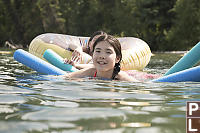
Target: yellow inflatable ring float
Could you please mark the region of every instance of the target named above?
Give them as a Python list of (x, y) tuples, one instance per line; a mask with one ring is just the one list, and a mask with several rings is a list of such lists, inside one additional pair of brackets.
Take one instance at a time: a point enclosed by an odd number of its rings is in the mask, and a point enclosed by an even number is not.
[[(80, 41), (85, 44), (89, 38), (90, 37), (83, 37), (60, 34), (50, 33), (46, 33), (38, 36), (33, 39), (29, 46), (29, 52), (34, 55), (38, 57), (43, 59), (43, 55), (46, 49), (51, 49), (58, 53), (61, 57), (70, 59), (71, 57), (72, 52), (68, 50), (68, 47), (70, 43), (77, 44), (81, 46)], [(123, 37), (119, 38), (116, 38), (120, 41), (122, 49), (122, 56), (121, 69), (124, 70), (142, 70), (149, 63), (151, 56), (151, 51), (147, 43), (140, 39), (132, 37)], [(91, 61), (92, 57), (86, 54), (85, 53), (84, 58), (80, 63), (82, 64), (84, 63), (88, 63)]]

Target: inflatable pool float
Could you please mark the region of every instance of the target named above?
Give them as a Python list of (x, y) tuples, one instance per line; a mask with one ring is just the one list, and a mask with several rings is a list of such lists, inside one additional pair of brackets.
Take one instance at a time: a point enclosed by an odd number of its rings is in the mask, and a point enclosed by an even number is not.
[[(66, 71), (72, 71), (70, 72), (77, 71), (74, 67), (69, 65), (70, 64), (64, 64), (63, 59), (53, 51), (49, 49), (45, 51), (44, 55), (43, 55), (45, 59), (50, 62), (54, 64), (53, 65), (21, 49), (19, 49), (15, 51), (14, 55), (14, 59), (32, 69), (38, 72), (43, 74), (56, 75), (65, 75), (66, 73)], [(195, 67), (191, 68), (178, 72), (156, 79), (152, 80), (152, 82), (200, 82), (200, 66)]]
[(78, 69), (77, 69), (71, 65), (69, 64), (64, 63), (63, 59), (64, 61), (64, 59), (52, 50), (51, 49), (47, 49), (44, 53), (43, 56), (48, 62), (60, 69), (64, 71), (73, 72), (78, 71)]
[(200, 61), (200, 53), (199, 55), (200, 47), (200, 42), (198, 43), (186, 54), (178, 61), (166, 72), (164, 76), (166, 76), (174, 73), (177, 72), (188, 69), (192, 67)]
[(54, 75), (62, 75), (66, 74), (66, 72), (43, 60), (33, 55), (28, 52), (21, 49), (19, 49), (15, 51), (13, 56), (14, 58), (14, 59), (28, 67), (38, 72), (43, 74)]
[(177, 72), (170, 74), (166, 76), (161, 77), (157, 79), (151, 80), (154, 82), (200, 82), (200, 66), (198, 66), (191, 68), (187, 69)]
[[(81, 44), (85, 45), (90, 37), (83, 37), (67, 35), (62, 34), (46, 33), (47, 34), (42, 34), (38, 36), (33, 39), (29, 46), (29, 52), (34, 55), (44, 60), (43, 56), (44, 52), (48, 49), (51, 49), (57, 53), (63, 58), (67, 58), (70, 59), (72, 54), (72, 52), (68, 50), (69, 48), (69, 44), (74, 43), (72, 44), (77, 44), (81, 46)], [(124, 70), (141, 70), (149, 63), (151, 56), (151, 51), (147, 43), (140, 39), (132, 37), (122, 37), (117, 39), (121, 42), (122, 50), (122, 56), (121, 69)], [(92, 57), (86, 54), (85, 53), (83, 60), (80, 62), (78, 62), (82, 64), (91, 62)]]

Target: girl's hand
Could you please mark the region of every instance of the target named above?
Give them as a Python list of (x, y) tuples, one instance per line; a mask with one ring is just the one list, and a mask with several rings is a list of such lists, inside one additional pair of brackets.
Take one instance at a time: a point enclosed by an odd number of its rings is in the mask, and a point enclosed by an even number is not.
[(65, 64), (69, 64), (75, 67), (75, 62), (71, 60), (69, 60), (66, 58), (63, 60)]
[(71, 61), (77, 62), (82, 60), (82, 55), (83, 57), (82, 52), (83, 54), (82, 48), (77, 48), (77, 50), (76, 48), (72, 54)]

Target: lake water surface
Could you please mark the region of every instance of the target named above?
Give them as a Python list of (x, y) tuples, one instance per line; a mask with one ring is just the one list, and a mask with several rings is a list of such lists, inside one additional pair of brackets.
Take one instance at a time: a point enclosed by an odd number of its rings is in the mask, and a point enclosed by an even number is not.
[[(19, 63), (13, 59), (12, 54), (0, 52), (0, 133), (45, 133), (49, 132), (56, 133), (64, 133), (68, 132), (73, 133), (85, 132), (100, 133), (156, 133), (184, 133), (186, 126), (185, 112), (186, 110), (186, 101), (200, 100), (200, 83), (155, 83), (145, 82), (135, 83), (125, 82), (82, 79), (78, 80), (67, 80), (57, 76), (41, 75)], [(166, 54), (158, 53), (152, 57), (150, 62), (144, 71), (151, 73), (163, 74), (182, 56), (179, 54), (168, 53)]]

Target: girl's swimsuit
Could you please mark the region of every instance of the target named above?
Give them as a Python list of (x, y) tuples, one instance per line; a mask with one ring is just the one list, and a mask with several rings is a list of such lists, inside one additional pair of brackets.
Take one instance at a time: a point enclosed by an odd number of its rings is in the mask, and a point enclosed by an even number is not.
[[(110, 79), (104, 78), (100, 78), (103, 80), (114, 80), (112, 79), (117, 80), (117, 78)], [(97, 77), (97, 71), (95, 71), (93, 78), (94, 76), (94, 78)]]
[(93, 77), (96, 77), (97, 76), (97, 72), (96, 70)]

